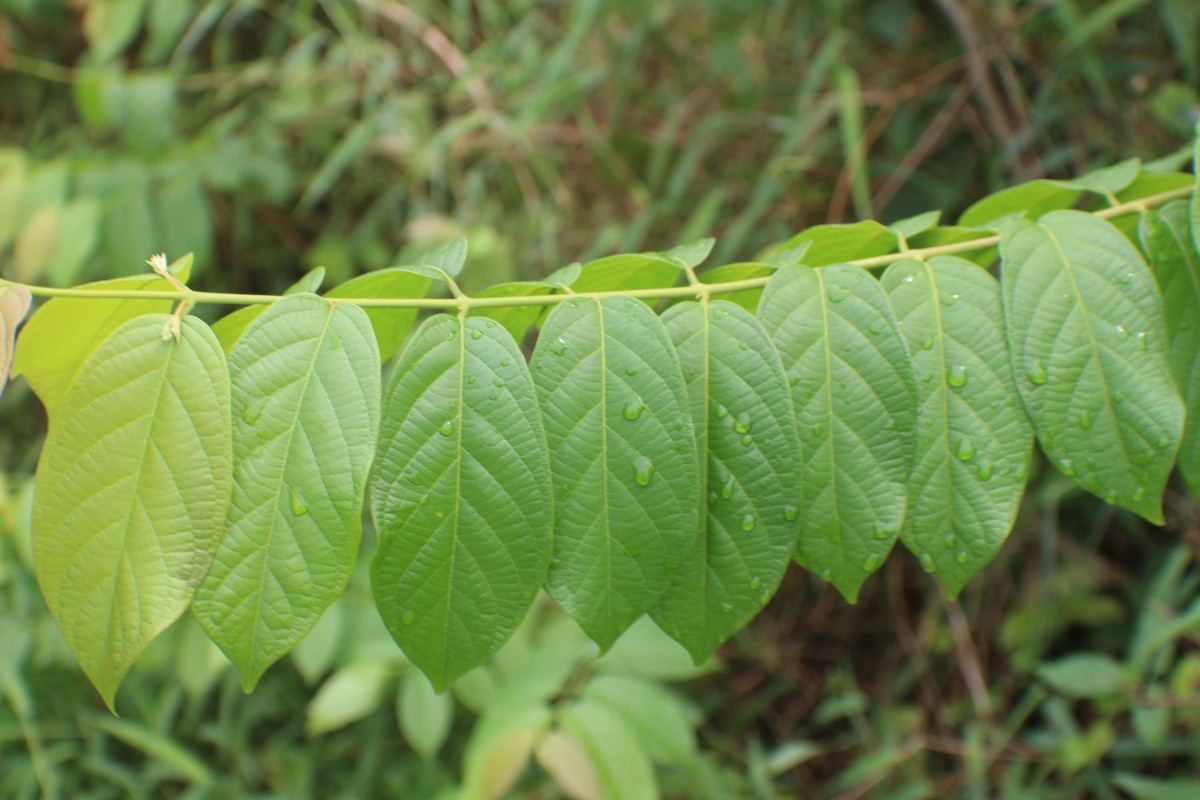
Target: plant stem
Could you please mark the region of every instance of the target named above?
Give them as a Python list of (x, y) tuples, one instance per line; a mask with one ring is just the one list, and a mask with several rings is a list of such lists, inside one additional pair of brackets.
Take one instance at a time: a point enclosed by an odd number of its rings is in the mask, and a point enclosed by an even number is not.
[[(686, 297), (699, 298), (763, 287), (770, 280), (768, 276), (737, 281), (635, 290), (509, 297), (389, 298), (330, 298), (331, 302), (351, 304), (364, 308), (408, 308), (470, 311), (491, 308), (556, 304), (571, 299), (585, 298), (596, 299), (617, 295), (645, 299), (662, 299)], [(25, 285), (32, 295), (45, 298), (64, 297), (95, 299), (127, 299), (189, 301), (193, 304), (244, 305), (269, 304), (281, 299), (282, 295), (262, 295), (193, 291), (151, 291), (68, 289)], [(926, 259), (936, 256), (975, 252), (998, 246), (1003, 238), (999, 235), (984, 235), (978, 239), (926, 248), (909, 250), (846, 262), (865, 268), (880, 267), (909, 258)], [(1119, 217), (1191, 195), (1194, 187), (1188, 186), (1091, 212), (1102, 218)], [(20, 284), (0, 278), (0, 286)]]

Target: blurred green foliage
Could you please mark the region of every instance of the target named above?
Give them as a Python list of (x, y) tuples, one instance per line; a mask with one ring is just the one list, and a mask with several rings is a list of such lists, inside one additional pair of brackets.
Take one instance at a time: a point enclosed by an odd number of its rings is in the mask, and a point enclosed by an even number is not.
[[(1200, 9), (1193, 0), (938, 0), (611, 2), (320, 0), (0, 0), (0, 275), (58, 286), (138, 271), (151, 252), (196, 252), (196, 289), (278, 292), (318, 265), (331, 286), (466, 234), (471, 247), (463, 288), (542, 278), (565, 263), (718, 236), (716, 259), (747, 257), (816, 223), (869, 217), (888, 222), (936, 207), (953, 214), (996, 188), (1040, 176), (1071, 177), (1131, 155), (1168, 155), (1186, 143), (1200, 107)], [(33, 582), (27, 533), (32, 473), (45, 423), (20, 381), (2, 397), (0, 510), (0, 798), (451, 797), (458, 786), (515, 784), (508, 797), (576, 797), (599, 784), (618, 796), (713, 797), (1194, 798), (1200, 769), (1200, 523), (1193, 501), (1170, 492), (1166, 533), (1086, 497), (1050, 473), (1038, 479), (1008, 548), (954, 605), (941, 600), (911, 561), (895, 557), (852, 608), (798, 569), (758, 621), (722, 650), (722, 660), (697, 670), (651, 626), (640, 626), (604, 658), (548, 605), (495, 660), (439, 699), (406, 664), (376, 617), (361, 575), (292, 658), (245, 697), (227, 664), (187, 618), (155, 645), (128, 681), (121, 719), (108, 717), (64, 649)], [(571, 742), (583, 743), (599, 774), (588, 774)]]

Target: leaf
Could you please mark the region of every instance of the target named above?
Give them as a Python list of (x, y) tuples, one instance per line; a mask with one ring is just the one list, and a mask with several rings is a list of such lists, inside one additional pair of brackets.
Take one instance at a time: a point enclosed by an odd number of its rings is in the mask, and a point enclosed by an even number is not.
[(147, 0), (91, 0), (86, 4), (83, 20), (83, 31), (88, 41), (95, 62), (102, 63), (120, 54), (136, 36), (141, 26)]
[(230, 392), (223, 353), (208, 327), (192, 317), (183, 318), (179, 341), (162, 335), (169, 316), (151, 313), (126, 323), (109, 337), (87, 362), (52, 421), (39, 464), (33, 519), (36, 572), (41, 589), (69, 647), (110, 708), (124, 675), (143, 649), (187, 608), (219, 545), (231, 489)]
[(0, 395), (7, 383), (13, 359), (16, 331), (30, 309), (32, 297), (27, 287), (15, 284), (0, 285)]
[(537, 743), (535, 754), (538, 764), (555, 782), (571, 800), (600, 800), (600, 781), (595, 765), (588, 754), (576, 740), (560, 731), (555, 730), (548, 733)]
[(805, 230), (782, 245), (781, 249), (789, 249), (809, 245), (800, 262), (811, 267), (822, 266), (888, 254), (896, 250), (898, 242), (895, 232), (873, 220), (864, 220), (853, 224), (819, 225)]
[(881, 286), (868, 272), (848, 264), (816, 270), (804, 267), (781, 270), (766, 284), (758, 315), (780, 351), (791, 388), (804, 462), (803, 488), (796, 500), (801, 509), (801, 526), (795, 559), (802, 565), (834, 584), (853, 603), (865, 578), (882, 564), (901, 530), (905, 515), (906, 487), (915, 438), (916, 390), (907, 348)]
[(683, 703), (663, 687), (646, 681), (611, 675), (599, 675), (590, 680), (584, 690), (583, 696), (602, 704), (616, 712), (637, 736), (654, 762), (685, 768), (696, 756), (696, 740)]
[(1079, 189), (1102, 195), (1115, 195), (1132, 185), (1141, 173), (1141, 161), (1137, 158), (1130, 158), (1113, 165), (1093, 170), (1075, 179), (1052, 181), (1058, 185), (1074, 189)]
[[(217, 320), (212, 327), (214, 333), (222, 345), (223, 350), (228, 354), (253, 321), (263, 314), (271, 306), (270, 302), (244, 306)], [(283, 292), (284, 296), (306, 293), (314, 293), (318, 291), (325, 277), (325, 268), (316, 266)]]
[(690, 267), (695, 267), (704, 262), (711, 253), (716, 243), (715, 238), (703, 238), (695, 241), (679, 245), (667, 251), (663, 255), (677, 260)]
[(1133, 687), (1136, 677), (1130, 668), (1104, 655), (1091, 653), (1080, 653), (1042, 664), (1036, 671), (1036, 676), (1056, 691), (1067, 696), (1077, 698), (1091, 698), (1107, 696), (1127, 691)]
[(1002, 245), (1002, 278), (1005, 317), (1012, 361), (1020, 390), (1043, 449), (1060, 470), (1090, 492), (1162, 525), (1161, 498), (1183, 430), (1183, 408), (1170, 372), (1161, 298), (1150, 270), (1132, 244), (1109, 223), (1083, 212), (1057, 211), (1007, 237)]
[(468, 252), (468, 244), (465, 236), (458, 236), (451, 239), (440, 246), (428, 252), (419, 259), (419, 265), (435, 268), (451, 278), (456, 278), (461, 272), (466, 260)]
[(602, 300), (574, 299), (558, 305), (547, 319), (531, 361), (545, 423), (555, 487), (554, 561), (547, 578), (547, 591), (605, 651), (634, 620), (659, 604), (671, 575), (680, 567), (698, 533), (699, 473), (694, 433), (680, 364), (662, 322), (645, 304), (620, 295)]
[(958, 219), (957, 225), (967, 227), (993, 227), (996, 222), (1008, 216), (1017, 215), (1036, 220), (1048, 212), (1072, 207), (1079, 198), (1081, 191), (1054, 181), (1039, 179), (1001, 190), (978, 201), (967, 208)]
[[(60, 297), (51, 299), (40, 307), (24, 327), (18, 341), (12, 368), (14, 376), (23, 375), (53, 418), (59, 404), (89, 356), (109, 335), (127, 321), (143, 315), (170, 310), (171, 304), (166, 300), (115, 299), (97, 299)], [(164, 279), (150, 274), (86, 284), (82, 289), (112, 291), (169, 291), (174, 288)], [(183, 271), (174, 274), (182, 281), (186, 281), (190, 262)]]
[(526, 364), (512, 337), (493, 320), (436, 315), (422, 324), (402, 353), (386, 394), (384, 422), (371, 484), (372, 510), (380, 541), (370, 572), (379, 611), (394, 639), (439, 692), (493, 655), (516, 629), (530, 607), (546, 575), (551, 549), (551, 494), (549, 464), (533, 386)]
[(909, 482), (909, 503), (902, 541), (928, 571), (935, 573), (951, 598), (956, 597), (968, 580), (994, 557), (1013, 526), (1025, 485), (1033, 439), (1032, 427), (1022, 408), (1010, 367), (1004, 334), (999, 284), (991, 274), (964, 259), (942, 256), (923, 262), (911, 259), (893, 264), (881, 278), (908, 344), (917, 383), (917, 446)]
[(1191, 198), (1191, 226), (1193, 245), (1200, 254), (1200, 120), (1196, 126), (1193, 160), (1193, 170), (1195, 174), (1195, 181)]
[(763, 328), (749, 312), (731, 303), (716, 301), (706, 307), (694, 301), (674, 306), (661, 317), (683, 364), (700, 463), (700, 533), (669, 581), (660, 605), (650, 613), (661, 628), (685, 646), (698, 664), (753, 618), (772, 596), (789, 564), (799, 528), (801, 477), (801, 451), (789, 405), (790, 396), (780, 357)]
[[(544, 280), (503, 283), (492, 286), (476, 294), (475, 298), (507, 298), (545, 296), (562, 291), (562, 287), (571, 285), (581, 273), (580, 264), (572, 264), (559, 270)], [(512, 305), (478, 308), (470, 313), (475, 315), (491, 318), (502, 324), (519, 344), (530, 329), (544, 314), (546, 309), (541, 305)]]
[[(427, 295), (432, 279), (403, 267), (396, 267), (372, 272), (352, 278), (327, 292), (326, 296), (332, 298), (348, 297), (357, 298), (421, 298)], [(364, 309), (374, 331), (382, 360), (386, 363), (393, 357), (410, 333), (418, 315), (418, 308), (368, 308)]]
[(657, 784), (651, 762), (636, 736), (618, 714), (595, 700), (584, 698), (568, 705), (561, 713), (561, 725), (564, 732), (580, 744), (590, 756), (598, 773), (602, 790), (599, 797), (626, 800), (655, 800), (659, 797)]
[(398, 704), (400, 727), (405, 739), (423, 761), (432, 762), (448, 737), (453, 713), (453, 703), (450, 693), (437, 694), (423, 674), (415, 670), (410, 670), (402, 676)]
[(939, 210), (933, 210), (894, 222), (888, 227), (893, 231), (907, 240), (913, 237), (936, 227), (943, 213)]
[(654, 253), (616, 255), (600, 259), (584, 265), (572, 286), (573, 290), (580, 294), (606, 291), (621, 292), (674, 286), (678, 282), (681, 272), (679, 264), (667, 256)]
[(611, 648), (595, 661), (596, 672), (644, 679), (657, 682), (680, 681), (690, 680), (713, 671), (718, 665), (712, 658), (701, 665), (696, 665), (691, 657), (681, 645), (665, 633), (648, 617), (642, 617), (633, 623)]
[(1197, 413), (1185, 414), (1185, 424), (1178, 460), (1179, 467), (1193, 496), (1200, 497), (1200, 374), (1200, 254), (1191, 244), (1189, 232), (1188, 205), (1185, 201), (1175, 201), (1157, 210), (1149, 210), (1143, 214), (1139, 231), (1140, 241), (1149, 259), (1163, 297), (1163, 310), (1169, 343), (1168, 356), (1176, 383), (1182, 394), (1185, 408)]
[(1193, 800), (1200, 795), (1200, 780), (1185, 778), (1166, 779), (1146, 777), (1124, 772), (1114, 773), (1112, 780), (1113, 784), (1137, 800)]
[(306, 717), (305, 731), (308, 736), (315, 736), (343, 728), (368, 716), (379, 707), (389, 675), (387, 663), (379, 661), (363, 661), (351, 664), (336, 671), (328, 680), (323, 683), (308, 705)]
[[(766, 277), (774, 273), (777, 269), (776, 265), (754, 262), (723, 265), (699, 274), (699, 281), (708, 284), (728, 283), (745, 280)], [(733, 303), (752, 313), (756, 310), (762, 292), (762, 288), (753, 288), (720, 294), (720, 299)]]
[(166, 768), (167, 772), (198, 786), (211, 786), (215, 781), (209, 766), (193, 752), (166, 733), (149, 729), (142, 723), (100, 716), (94, 716), (87, 719), (88, 726), (116, 739), (146, 754), (155, 764)]
[(251, 324), (229, 354), (233, 414), (233, 491), (224, 538), (209, 573), (196, 594), (194, 613), (206, 632), (238, 668), (244, 690), (250, 693), (265, 670), (302, 640), (345, 586), (356, 561), (361, 535), (363, 493), (379, 427), (380, 405), (379, 358), (371, 328), (363, 310), (303, 293), (276, 302)]
[[(938, 226), (917, 234), (908, 241), (910, 249), (922, 249), (967, 242), (992, 237), (989, 233), (980, 229), (951, 226)], [(998, 249), (994, 246), (966, 252), (960, 255), (979, 266), (988, 267), (997, 261)]]
[(484, 714), (473, 728), (463, 756), (463, 789), (460, 796), (463, 800), (499, 800), (511, 788), (527, 765), (536, 743), (549, 723), (550, 710), (542, 703), (532, 705), (500, 708)]

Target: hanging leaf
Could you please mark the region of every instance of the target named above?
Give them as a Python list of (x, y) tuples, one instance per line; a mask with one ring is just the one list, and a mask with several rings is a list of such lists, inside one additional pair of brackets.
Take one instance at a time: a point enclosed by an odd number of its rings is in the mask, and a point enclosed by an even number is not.
[(580, 625), (605, 651), (637, 617), (656, 607), (695, 540), (698, 531), (699, 473), (694, 433), (680, 364), (662, 322), (644, 303), (625, 297), (610, 297), (601, 301), (582, 299), (563, 302), (550, 314), (533, 353), (532, 365), (546, 427), (555, 487), (554, 561), (546, 582), (549, 593)]
[(800, 534), (795, 558), (803, 566), (835, 584), (848, 600), (855, 601), (864, 579), (882, 564), (899, 534), (905, 517), (906, 487), (915, 437), (916, 391), (907, 349), (882, 288), (870, 274), (849, 264), (815, 270), (804, 267), (784, 269), (774, 275), (765, 288), (758, 316), (778, 347), (789, 378), (804, 462)]
[[(219, 319), (213, 324), (212, 328), (227, 355), (234, 345), (250, 325), (270, 307), (269, 302), (242, 307)], [(323, 267), (317, 267), (307, 273), (285, 290), (284, 296), (307, 293), (316, 293), (324, 280), (326, 272)]]
[(28, 289), (16, 284), (0, 285), (0, 395), (7, 383), (13, 358), (16, 330), (29, 311), (32, 297)]
[(950, 597), (956, 597), (968, 580), (994, 557), (1013, 525), (1025, 485), (1033, 438), (1032, 428), (1021, 406), (1009, 362), (1003, 328), (999, 284), (992, 275), (969, 261), (952, 257), (935, 257), (927, 263), (911, 259), (896, 263), (881, 278), (908, 344), (917, 381), (917, 447), (909, 482), (909, 503), (902, 541), (928, 571), (935, 573)]
[[(101, 342), (124, 323), (141, 315), (169, 311), (171, 304), (166, 300), (61, 298), (52, 298), (39, 308), (24, 327), (18, 341), (12, 368), (14, 376), (23, 375), (52, 417), (83, 364)], [(87, 284), (80, 289), (108, 291), (170, 291), (174, 288), (164, 279), (151, 274)], [(186, 257), (171, 264), (171, 272), (182, 282), (186, 282), (192, 261)]]
[(395, 640), (438, 691), (489, 658), (511, 636), (527, 612), (545, 577), (551, 550), (551, 489), (545, 441), (528, 368), (513, 339), (493, 320), (436, 315), (423, 323), (402, 353), (385, 397), (385, 417), (371, 483), (372, 507), (380, 542), (371, 567), (372, 584), (381, 616)]
[(790, 562), (799, 527), (801, 450), (791, 413), (789, 390), (779, 355), (756, 319), (741, 307), (717, 300), (707, 307), (693, 301), (671, 307), (662, 317), (684, 367), (701, 471), (700, 532), (652, 616), (662, 628), (687, 648), (698, 664), (723, 642), (750, 621), (772, 596)]
[(111, 709), (121, 680), (143, 649), (185, 610), (206, 573), (220, 540), (231, 488), (230, 393), (224, 355), (208, 327), (191, 317), (183, 319), (178, 341), (162, 332), (170, 316), (152, 313), (126, 323), (109, 337), (87, 362), (52, 421), (39, 464), (33, 522), (36, 573), (41, 589), (70, 649)]
[(1189, 230), (1189, 210), (1187, 202), (1178, 201), (1143, 214), (1139, 233), (1143, 248), (1149, 258), (1164, 300), (1163, 308), (1169, 343), (1168, 356), (1176, 383), (1182, 394), (1185, 408), (1197, 412), (1185, 415), (1185, 426), (1178, 458), (1179, 467), (1193, 495), (1200, 497), (1200, 253), (1192, 246)]
[(1182, 435), (1183, 408), (1169, 368), (1161, 297), (1151, 271), (1131, 243), (1108, 222), (1081, 211), (1056, 211), (1006, 237), (1002, 247), (1002, 280), (1007, 337), (1018, 385), (1042, 447), (1059, 469), (1095, 495), (1135, 512), (1154, 523), (1162, 525), (1161, 498)]
[(363, 310), (303, 293), (277, 301), (251, 324), (229, 354), (233, 414), (234, 489), (224, 537), (211, 570), (196, 595), (194, 613), (209, 636), (239, 669), (244, 690), (251, 691), (267, 668), (293, 648), (309, 631), (345, 586), (356, 561), (361, 535), (362, 499), (379, 426), (380, 360), (370, 325)]

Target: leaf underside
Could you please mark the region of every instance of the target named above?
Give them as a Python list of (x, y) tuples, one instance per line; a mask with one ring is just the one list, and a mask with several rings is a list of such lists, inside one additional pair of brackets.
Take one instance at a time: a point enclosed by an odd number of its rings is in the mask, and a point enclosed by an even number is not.
[(2, 393), (8, 379), (13, 357), (16, 329), (29, 311), (32, 298), (28, 290), (24, 286), (12, 285), (10, 286), (0, 286), (0, 393)]
[(190, 317), (183, 320), (179, 342), (162, 333), (169, 316), (153, 313), (128, 322), (112, 334), (87, 361), (52, 421), (38, 469), (33, 528), (37, 578), (66, 642), (111, 709), (121, 680), (143, 649), (188, 607), (220, 541), (231, 488), (230, 393), (223, 353), (214, 335), (203, 323)]

